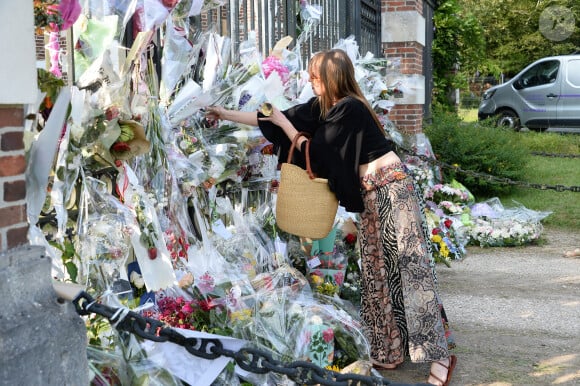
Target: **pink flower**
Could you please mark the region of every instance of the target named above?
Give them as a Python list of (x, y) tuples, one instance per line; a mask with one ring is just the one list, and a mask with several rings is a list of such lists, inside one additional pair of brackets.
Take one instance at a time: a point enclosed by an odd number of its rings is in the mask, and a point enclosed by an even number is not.
[(211, 300), (200, 300), (199, 303), (200, 308), (204, 311), (208, 311), (212, 309), (213, 307)]
[(305, 331), (302, 337), (302, 343), (306, 345), (310, 343), (311, 339), (311, 332), (309, 331)]
[(188, 302), (181, 308), (183, 312), (188, 313), (192, 313), (194, 310), (191, 304), (191, 302)]
[(333, 341), (334, 337), (334, 333), (332, 328), (328, 328), (322, 332), (323, 338), (326, 343), (329, 343)]
[(338, 272), (334, 275), (334, 279), (337, 285), (341, 286), (343, 284), (344, 280), (344, 276), (343, 272)]
[(290, 73), (288, 68), (282, 64), (282, 62), (275, 56), (270, 55), (262, 63), (263, 72), (265, 77), (268, 78), (273, 72), (277, 72), (281, 79), (283, 83), (287, 82), (290, 76)]
[(215, 286), (215, 282), (213, 277), (207, 272), (200, 276), (199, 278), (199, 282), (196, 284), (199, 290), (204, 294), (208, 293), (214, 290)]
[(65, 30), (73, 25), (80, 15), (81, 11), (81, 7), (78, 0), (60, 0), (58, 7), (58, 12), (60, 13), (62, 20), (62, 25), (60, 26), (60, 30)]

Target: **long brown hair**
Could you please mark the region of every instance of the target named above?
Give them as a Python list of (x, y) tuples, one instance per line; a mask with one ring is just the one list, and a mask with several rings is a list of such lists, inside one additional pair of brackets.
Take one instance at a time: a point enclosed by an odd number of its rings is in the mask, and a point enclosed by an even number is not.
[(326, 117), (327, 113), (336, 102), (341, 99), (348, 96), (355, 98), (362, 102), (366, 107), (379, 127), (384, 132), (383, 127), (374, 111), (360, 89), (355, 77), (354, 66), (351, 60), (345, 51), (340, 49), (330, 49), (332, 50), (323, 51), (316, 53), (311, 59), (309, 63), (308, 69), (310, 76), (319, 78), (324, 88), (323, 92), (318, 97), (322, 118)]

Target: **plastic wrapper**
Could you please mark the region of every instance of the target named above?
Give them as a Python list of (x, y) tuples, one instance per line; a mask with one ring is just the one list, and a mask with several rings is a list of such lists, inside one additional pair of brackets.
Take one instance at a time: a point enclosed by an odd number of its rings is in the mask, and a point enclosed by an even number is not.
[(309, 1), (305, 1), (300, 1), (299, 26), (298, 32), (299, 30), (298, 36), (296, 40), (296, 45), (299, 46), (304, 43), (312, 36), (316, 34), (316, 29), (320, 23), (321, 18), (322, 14), (322, 7), (316, 4), (312, 5)]
[(124, 164), (120, 170), (117, 181), (117, 190), (126, 204), (133, 209), (137, 224), (130, 236), (130, 242), (141, 269), (146, 286), (149, 291), (156, 291), (174, 285), (176, 281), (169, 252), (162, 236), (163, 232), (160, 225), (157, 213), (151, 200), (138, 182), (136, 175), (128, 165)]
[(163, 64), (161, 77), (160, 94), (162, 105), (168, 105), (171, 97), (174, 93), (176, 87), (183, 77), (189, 73), (188, 68), (191, 62), (199, 53), (201, 43), (201, 39), (191, 42), (187, 35), (189, 25), (183, 20), (177, 20), (173, 21), (171, 18), (167, 20), (166, 27), (165, 42), (163, 52)]
[(513, 207), (506, 209), (498, 198), (492, 198), (483, 202), (475, 204), (471, 206), (471, 214), (473, 219), (473, 223), (469, 230), (470, 244), (478, 245), (482, 247), (487, 247), (516, 246), (530, 244), (536, 242), (541, 236), (543, 229), (542, 220), (552, 213), (548, 211), (536, 211), (526, 208), (521, 204), (515, 201)]
[(254, 281), (254, 285), (257, 290), (256, 296), (255, 313), (253, 321), (242, 334), (247, 334), (249, 340), (260, 349), (271, 351), (276, 359), (283, 361), (308, 360), (322, 367), (335, 366), (340, 369), (358, 360), (368, 358), (369, 348), (360, 328), (360, 323), (356, 318), (356, 312), (349, 313), (339, 306), (340, 302), (328, 297), (314, 297), (303, 275), (287, 266), (283, 266), (268, 274), (259, 275)]
[[(330, 298), (319, 297), (315, 299), (316, 304), (304, 308), (304, 322), (297, 341), (296, 356), (314, 363), (322, 367), (333, 367), (341, 369), (357, 361), (370, 359), (370, 351), (368, 343), (364, 336), (360, 322), (355, 315), (346, 311), (346, 307)], [(304, 306), (309, 304), (305, 301)]]
[(436, 203), (447, 202), (465, 206), (473, 202), (473, 196), (464, 186), (456, 182), (452, 184), (437, 184), (427, 187), (424, 193), (425, 200)]
[[(435, 156), (428, 138), (423, 133), (419, 133), (408, 136), (401, 136), (398, 145), (407, 150), (403, 153), (402, 160), (408, 168), (416, 183), (423, 191), (427, 200), (432, 199), (426, 195), (442, 186), (442, 179), (440, 167), (428, 160), (435, 160)], [(438, 202), (443, 201), (437, 198), (431, 201)]]
[(44, 128), (36, 140), (31, 147), (26, 171), (27, 179), (27, 219), (30, 224), (36, 224), (45, 201), (47, 190), (49, 173), (53, 164), (54, 157), (57, 153), (59, 141), (62, 133), (64, 123), (66, 119), (66, 112), (72, 94), (68, 88), (63, 88), (60, 93)]
[[(135, 229), (136, 223), (133, 214), (108, 192), (106, 186), (102, 181), (89, 177), (85, 177), (82, 189), (77, 228), (78, 238), (77, 250), (83, 261), (84, 282), (93, 290), (102, 291), (114, 289), (122, 281), (128, 283), (124, 266), (131, 252), (130, 238)], [(126, 288), (119, 290), (125, 292)]]
[(82, 13), (73, 27), (73, 35), (76, 39), (73, 43), (74, 48), (75, 78), (79, 79), (91, 65), (101, 57), (109, 47), (113, 46), (113, 42), (118, 34), (118, 29), (119, 17), (116, 15), (105, 14), (98, 18), (93, 16), (89, 19)]
[(333, 48), (342, 50), (346, 52), (353, 64), (357, 62), (359, 58), (360, 53), (359, 52), (359, 48), (358, 44), (355, 39), (354, 35), (350, 35), (349, 37), (343, 39), (339, 39), (339, 40), (333, 47)]
[(451, 260), (460, 260), (465, 256), (466, 252), (465, 247), (469, 241), (468, 230), (463, 224), (459, 218), (445, 215), (439, 216), (433, 211), (426, 209), (427, 224), (430, 232), (430, 239), (433, 252), (434, 261), (437, 263), (442, 263), (450, 267)]
[(87, 347), (87, 353), (89, 364), (89, 372), (90, 378), (88, 383), (92, 386), (120, 386), (125, 385), (176, 386), (181, 386), (182, 383), (164, 368), (147, 358), (143, 358), (138, 360), (127, 360), (122, 353), (99, 347), (93, 346)]

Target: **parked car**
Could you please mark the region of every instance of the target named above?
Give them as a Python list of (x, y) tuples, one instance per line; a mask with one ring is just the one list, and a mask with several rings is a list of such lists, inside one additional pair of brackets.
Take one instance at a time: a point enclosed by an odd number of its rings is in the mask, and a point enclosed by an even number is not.
[(497, 126), (507, 126), (519, 131), (521, 127), (526, 127), (531, 130), (543, 131), (549, 128), (580, 128), (580, 55), (563, 55), (543, 58), (534, 62), (526, 67), (514, 77), (505, 83), (489, 88), (482, 96), (478, 111), (479, 120), (495, 117)]

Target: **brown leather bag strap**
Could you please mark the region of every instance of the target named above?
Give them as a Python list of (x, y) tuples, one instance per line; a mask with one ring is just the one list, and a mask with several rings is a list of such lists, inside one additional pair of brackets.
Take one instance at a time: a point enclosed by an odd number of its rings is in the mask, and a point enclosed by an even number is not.
[(296, 148), (299, 138), (303, 136), (307, 138), (305, 152), (306, 170), (310, 178), (312, 179), (316, 178), (311, 169), (310, 158), (310, 141), (311, 135), (306, 132), (298, 132), (293, 139), (290, 149), (288, 154), (287, 163), (292, 163), (292, 158), (295, 147)]

